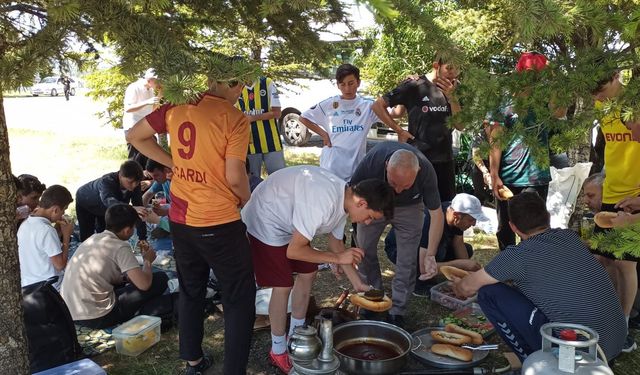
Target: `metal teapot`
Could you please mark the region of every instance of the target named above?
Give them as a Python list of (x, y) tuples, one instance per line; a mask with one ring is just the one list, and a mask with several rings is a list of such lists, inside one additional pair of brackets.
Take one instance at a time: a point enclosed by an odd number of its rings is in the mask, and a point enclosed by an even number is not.
[(317, 335), (317, 331), (313, 326), (304, 325), (295, 328), (293, 333), (289, 338), (287, 348), (288, 346), (288, 353), (293, 361), (310, 361), (316, 358), (322, 349), (322, 343), (320, 339)]
[[(299, 332), (299, 337), (294, 341), (291, 337), (288, 344), (289, 354), (292, 360), (293, 368), (288, 375), (335, 375), (340, 374), (338, 370), (340, 362), (333, 352), (333, 332), (331, 320), (322, 320), (320, 326), (320, 339), (315, 335), (316, 329), (312, 327), (298, 327), (294, 330), (294, 335)], [(315, 340), (307, 338), (312, 333), (320, 344), (318, 352), (316, 352)], [(300, 355), (306, 358), (313, 352), (317, 353), (310, 359), (300, 359)]]

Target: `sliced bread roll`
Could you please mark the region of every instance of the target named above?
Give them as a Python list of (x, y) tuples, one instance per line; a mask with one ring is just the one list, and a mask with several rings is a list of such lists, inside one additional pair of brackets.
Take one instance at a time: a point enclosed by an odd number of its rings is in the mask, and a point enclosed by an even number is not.
[(431, 351), (436, 354), (445, 356), (466, 362), (470, 362), (473, 358), (473, 354), (471, 350), (463, 348), (448, 344), (433, 344), (431, 347)]

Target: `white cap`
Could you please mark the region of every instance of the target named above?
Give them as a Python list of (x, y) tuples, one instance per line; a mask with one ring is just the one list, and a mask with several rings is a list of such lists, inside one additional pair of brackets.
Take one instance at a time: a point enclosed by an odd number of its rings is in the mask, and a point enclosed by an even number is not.
[(478, 198), (472, 195), (464, 193), (460, 193), (455, 196), (451, 202), (450, 207), (456, 212), (467, 214), (471, 216), (478, 221), (488, 221), (489, 219), (482, 211), (482, 207), (481, 203)]
[(158, 78), (156, 74), (155, 69), (151, 68), (147, 70), (146, 70), (144, 75), (144, 79), (156, 79)]

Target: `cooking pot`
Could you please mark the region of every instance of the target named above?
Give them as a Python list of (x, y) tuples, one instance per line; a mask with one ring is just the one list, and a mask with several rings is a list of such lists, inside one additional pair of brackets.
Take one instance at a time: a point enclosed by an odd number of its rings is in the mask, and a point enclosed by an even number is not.
[(404, 330), (391, 324), (378, 321), (358, 320), (344, 323), (334, 328), (333, 332), (334, 352), (340, 361), (340, 370), (349, 374), (378, 375), (386, 375), (397, 374), (406, 366), (408, 356), (412, 348), (412, 336)]

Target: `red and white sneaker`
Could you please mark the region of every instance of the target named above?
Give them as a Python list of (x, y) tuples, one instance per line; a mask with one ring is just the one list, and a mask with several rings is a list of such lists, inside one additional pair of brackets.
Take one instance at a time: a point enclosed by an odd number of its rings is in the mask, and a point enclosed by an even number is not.
[(269, 354), (269, 359), (272, 365), (275, 366), (283, 372), (283, 373), (287, 374), (291, 371), (292, 365), (288, 353), (285, 352), (281, 354), (275, 354), (271, 350)]

